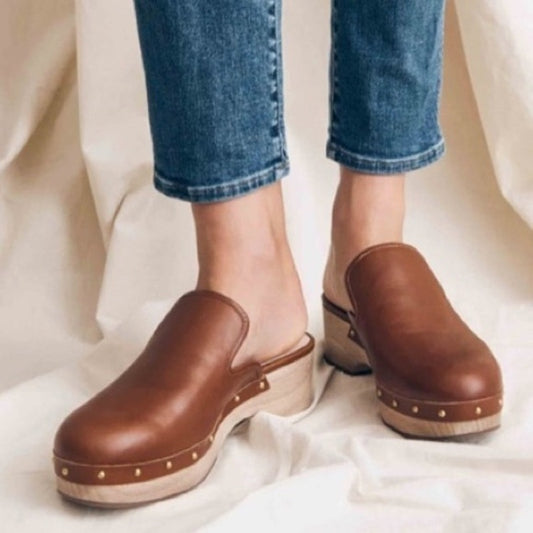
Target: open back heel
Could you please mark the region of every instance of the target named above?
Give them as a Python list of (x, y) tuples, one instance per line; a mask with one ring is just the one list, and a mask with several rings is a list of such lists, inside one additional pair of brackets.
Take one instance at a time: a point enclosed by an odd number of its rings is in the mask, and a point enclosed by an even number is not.
[(324, 355), (325, 361), (341, 371), (351, 375), (369, 374), (372, 370), (366, 352), (362, 346), (356, 332), (351, 325), (347, 311), (330, 302), (324, 295), (322, 297), (325, 340)]
[[(281, 416), (291, 416), (307, 409), (313, 401), (313, 385), (312, 381), (313, 367), (314, 340), (310, 335), (306, 334), (303, 346), (287, 357), (280, 357), (263, 365), (263, 370), (270, 386), (269, 390), (264, 394), (262, 410)], [(283, 360), (288, 358), (292, 359), (287, 362)]]

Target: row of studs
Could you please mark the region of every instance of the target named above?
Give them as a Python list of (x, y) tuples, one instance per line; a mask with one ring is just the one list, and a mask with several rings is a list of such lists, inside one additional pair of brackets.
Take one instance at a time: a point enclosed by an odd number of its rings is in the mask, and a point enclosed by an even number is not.
[[(100, 470), (97, 474), (97, 478), (101, 480), (105, 479), (106, 475), (105, 470)], [(137, 467), (133, 471), (134, 477), (140, 477), (142, 473), (141, 468)], [(166, 460), (165, 466), (167, 470), (171, 470), (173, 466), (172, 460)], [(66, 477), (69, 473), (68, 467), (63, 467), (61, 470), (62, 475)], [(197, 451), (193, 451), (191, 455), (194, 462), (199, 458)], [(214, 439), (213, 435), (210, 435), (208, 439), (210, 443), (213, 443)]]
[[(97, 479), (101, 480), (105, 479), (106, 475), (105, 470), (100, 470), (97, 474)], [(139, 477), (143, 474), (141, 468), (137, 467), (133, 471), (134, 477)], [(172, 460), (166, 460), (165, 466), (167, 470), (171, 470), (173, 466)], [(69, 474), (69, 469), (66, 467), (62, 467), (61, 472), (62, 476), (67, 477)], [(191, 455), (193, 462), (197, 460), (199, 456), (197, 452), (193, 451)], [(266, 386), (265, 381), (261, 381), (259, 384), (259, 389), (264, 390)], [(210, 444), (214, 443), (214, 436), (210, 435), (208, 438)], [(236, 403), (240, 402), (240, 395), (233, 396)]]
[[(448, 415), (444, 409), (440, 409), (437, 413), (438, 418), (444, 418)], [(412, 414), (418, 414), (419, 408), (416, 404), (411, 407)], [(475, 414), (479, 416), (482, 414), (482, 409), (480, 406), (476, 406), (475, 410)], [(391, 404), (394, 409), (398, 408), (398, 404), (397, 400), (393, 399)], [(382, 397), (382, 391), (379, 389), (377, 389), (377, 397), (380, 398)], [(500, 408), (503, 404), (503, 400), (500, 398), (498, 401)]]

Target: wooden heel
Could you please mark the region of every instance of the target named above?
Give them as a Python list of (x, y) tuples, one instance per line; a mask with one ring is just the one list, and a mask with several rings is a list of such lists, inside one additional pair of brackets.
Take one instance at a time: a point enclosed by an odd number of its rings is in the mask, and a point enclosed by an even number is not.
[(366, 374), (372, 371), (365, 349), (360, 345), (356, 332), (352, 328), (346, 311), (336, 306), (324, 298), (323, 301), (323, 314), (325, 338), (324, 359), (329, 363), (345, 373), (352, 375)]
[(312, 383), (314, 342), (308, 344), (307, 353), (293, 362), (266, 373), (267, 379), (270, 385), (270, 389), (266, 392), (263, 398), (264, 403), (262, 410), (281, 416), (289, 416), (300, 412), (308, 408), (312, 402), (313, 398), (313, 390)]

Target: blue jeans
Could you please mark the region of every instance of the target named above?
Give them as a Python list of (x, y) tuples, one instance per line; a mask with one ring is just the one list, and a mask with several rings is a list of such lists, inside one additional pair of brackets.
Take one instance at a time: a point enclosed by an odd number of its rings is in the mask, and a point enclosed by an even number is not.
[[(234, 198), (276, 181), (286, 175), (289, 169), (283, 113), (281, 38), (281, 0), (134, 0), (145, 72), (154, 155), (154, 185), (163, 194), (193, 202), (211, 202)], [(425, 166), (438, 159), (444, 152), (444, 143), (438, 119), (441, 82), (444, 0), (332, 0), (330, 69), (330, 114), (326, 156), (356, 171), (374, 174), (398, 174)]]

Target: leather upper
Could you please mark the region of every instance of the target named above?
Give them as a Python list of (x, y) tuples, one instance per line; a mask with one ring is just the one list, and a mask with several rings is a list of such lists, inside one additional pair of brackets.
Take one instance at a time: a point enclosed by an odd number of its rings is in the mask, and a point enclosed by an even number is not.
[(117, 379), (67, 417), (57, 431), (54, 444), (54, 455), (71, 461), (86, 464), (118, 464), (137, 463), (171, 455), (206, 440), (214, 430), (223, 411), (228, 409), (236, 395), (262, 378), (263, 374), (260, 364), (250, 363), (234, 369), (231, 364), (248, 331), (248, 320), (243, 310), (233, 301), (218, 293), (210, 291), (192, 291), (182, 296), (169, 312), (154, 333), (143, 352)]
[(391, 392), (404, 397), (430, 401), (466, 401), (494, 396), (502, 393), (502, 380), (498, 363), (485, 343), (472, 332), (453, 309), (438, 281), (421, 255), (414, 247), (400, 243), (387, 243), (368, 248), (356, 257), (347, 269), (345, 281), (353, 309), (350, 317), (353, 326), (366, 350), (378, 383)]

